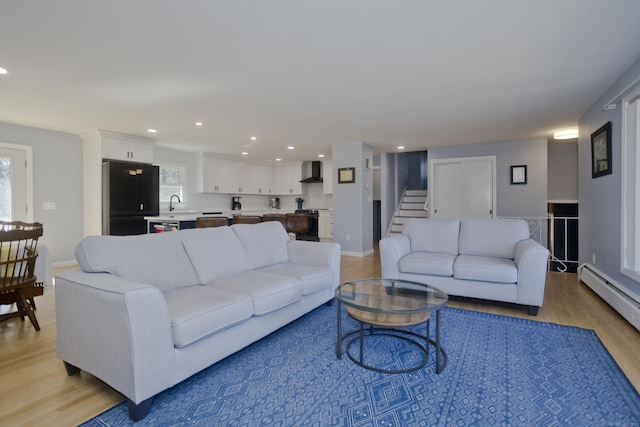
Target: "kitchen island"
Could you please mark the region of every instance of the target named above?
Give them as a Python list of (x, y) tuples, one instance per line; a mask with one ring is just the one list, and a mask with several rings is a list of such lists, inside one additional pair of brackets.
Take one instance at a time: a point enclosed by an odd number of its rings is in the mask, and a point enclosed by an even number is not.
[(224, 216), (230, 219), (230, 224), (233, 217), (238, 215), (257, 216), (261, 216), (268, 213), (278, 213), (283, 214), (296, 212), (294, 210), (278, 209), (265, 209), (261, 210), (238, 210), (216, 211), (178, 211), (163, 213), (159, 216), (145, 217), (147, 221), (147, 232), (150, 233), (181, 230), (182, 229), (195, 228), (196, 219), (199, 217), (216, 216), (214, 217)]

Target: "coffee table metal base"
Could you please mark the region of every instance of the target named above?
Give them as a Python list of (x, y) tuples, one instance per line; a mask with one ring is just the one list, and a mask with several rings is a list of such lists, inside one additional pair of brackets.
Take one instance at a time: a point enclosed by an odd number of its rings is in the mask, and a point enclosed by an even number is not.
[[(360, 324), (360, 328), (342, 335), (342, 310), (340, 301), (338, 301), (338, 339), (336, 343), (336, 355), (338, 359), (342, 359), (343, 344), (346, 340), (346, 354), (353, 362), (362, 367), (373, 371), (385, 373), (406, 373), (415, 371), (421, 369), (428, 363), (429, 355), (429, 346), (434, 345), (436, 354), (436, 362), (435, 371), (438, 375), (446, 368), (448, 358), (446, 351), (440, 344), (440, 310), (436, 310), (436, 339), (434, 340), (429, 337), (430, 324), (429, 318), (424, 322), (426, 327), (426, 334), (422, 335), (415, 332), (397, 328), (383, 327), (372, 325), (357, 319)], [(364, 342), (367, 337), (375, 337), (377, 336), (386, 336), (396, 339), (400, 339), (408, 342), (419, 349), (423, 356), (419, 363), (411, 367), (404, 369), (386, 369), (375, 367), (364, 362)], [(358, 357), (354, 356), (351, 352), (352, 345), (359, 341), (359, 353)], [(417, 337), (417, 340), (413, 339), (407, 336)], [(365, 329), (365, 325), (370, 326)]]

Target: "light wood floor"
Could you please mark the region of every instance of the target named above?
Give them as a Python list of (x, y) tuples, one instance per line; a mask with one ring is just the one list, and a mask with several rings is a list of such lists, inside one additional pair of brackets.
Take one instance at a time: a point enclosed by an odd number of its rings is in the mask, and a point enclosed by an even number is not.
[[(91, 418), (123, 400), (121, 395), (90, 375), (83, 372), (78, 376), (68, 377), (62, 363), (56, 356), (55, 346), (56, 334), (55, 304), (53, 292), (48, 292), (36, 300), (41, 331), (36, 333), (28, 320), (21, 322), (19, 318), (0, 323), (0, 426), (74, 426)], [(595, 330), (604, 344), (635, 387), (640, 391), (640, 332), (634, 328), (584, 285), (578, 282), (575, 274), (548, 273), (544, 304), (537, 317), (529, 317), (524, 308), (503, 304), (457, 299), (450, 300), (450, 306), (591, 329)], [(377, 277), (381, 275), (377, 250), (375, 254), (363, 258), (342, 257), (342, 281), (371, 277)]]

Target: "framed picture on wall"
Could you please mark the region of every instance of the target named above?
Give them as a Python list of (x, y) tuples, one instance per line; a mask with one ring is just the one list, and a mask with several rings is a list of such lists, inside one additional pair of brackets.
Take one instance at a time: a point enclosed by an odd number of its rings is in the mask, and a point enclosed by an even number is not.
[(607, 122), (607, 123), (591, 134), (592, 169), (592, 178), (594, 178), (612, 173), (611, 164), (611, 122)]
[(516, 165), (511, 167), (511, 184), (527, 184), (527, 165)]
[(355, 181), (355, 169), (354, 167), (351, 167), (347, 168), (339, 168), (338, 171), (338, 183), (354, 183)]

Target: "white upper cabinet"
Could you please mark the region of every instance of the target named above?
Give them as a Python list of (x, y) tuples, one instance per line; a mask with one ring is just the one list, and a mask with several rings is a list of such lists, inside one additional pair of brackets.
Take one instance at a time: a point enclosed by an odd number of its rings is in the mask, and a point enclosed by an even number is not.
[(228, 179), (229, 171), (228, 162), (227, 160), (206, 156), (201, 153), (196, 156), (197, 192), (212, 193), (227, 193), (229, 186)]
[(111, 132), (103, 131), (99, 131), (102, 138), (102, 158), (106, 159), (119, 160), (151, 164), (153, 161), (153, 145), (156, 140)]
[(251, 194), (251, 169), (252, 165), (247, 163), (229, 160), (228, 163), (228, 176), (229, 181), (228, 192), (234, 194)]
[(274, 167), (262, 165), (254, 164), (251, 167), (251, 192), (255, 194), (264, 195), (268, 195), (275, 194), (274, 186), (275, 174)]
[(302, 180), (302, 163), (298, 163), (290, 165), (275, 167), (275, 194), (280, 195), (302, 195), (303, 193), (302, 183), (299, 182)]

